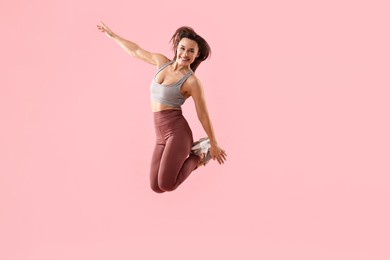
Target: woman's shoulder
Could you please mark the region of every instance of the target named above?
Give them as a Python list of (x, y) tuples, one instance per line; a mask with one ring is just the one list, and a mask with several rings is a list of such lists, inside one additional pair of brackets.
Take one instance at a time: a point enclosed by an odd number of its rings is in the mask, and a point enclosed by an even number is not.
[(156, 59), (157, 67), (158, 68), (172, 61), (165, 56), (161, 54), (154, 54), (156, 55)]
[(194, 74), (196, 73), (192, 73), (188, 78), (186, 81), (189, 85), (199, 85), (201, 84), (200, 79)]
[(184, 82), (185, 88), (186, 89), (191, 92), (194, 91), (202, 89), (202, 84), (199, 78), (193, 73), (192, 73), (190, 77)]

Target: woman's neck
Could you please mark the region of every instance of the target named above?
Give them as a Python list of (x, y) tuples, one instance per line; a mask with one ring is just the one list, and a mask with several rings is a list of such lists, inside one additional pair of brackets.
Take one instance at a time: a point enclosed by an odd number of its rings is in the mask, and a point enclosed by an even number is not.
[(183, 66), (179, 65), (177, 61), (174, 61), (172, 64), (172, 71), (177, 72), (189, 71), (190, 69), (190, 65)]

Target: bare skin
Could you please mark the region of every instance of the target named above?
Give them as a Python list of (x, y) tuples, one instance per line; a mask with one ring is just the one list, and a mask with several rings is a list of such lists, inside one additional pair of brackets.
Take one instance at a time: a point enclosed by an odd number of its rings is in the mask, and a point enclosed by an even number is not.
[[(221, 164), (223, 164), (226, 160), (226, 152), (218, 145), (206, 105), (203, 87), (199, 79), (193, 74), (184, 82), (181, 88), (181, 92), (186, 99), (192, 97), (194, 102), (198, 118), (202, 125), (210, 141), (211, 146), (210, 151), (211, 158)], [(191, 64), (199, 54), (199, 49), (196, 42), (188, 38), (184, 38), (178, 43), (177, 53), (177, 57), (175, 61), (157, 75), (155, 79), (159, 84), (168, 85), (175, 83), (189, 71)], [(100, 22), (101, 24), (97, 26), (100, 31), (105, 33), (110, 38), (120, 45), (127, 53), (134, 57), (152, 65), (159, 67), (170, 61), (166, 56), (158, 53), (152, 53), (141, 48), (140, 46), (133, 42), (125, 39), (116, 34), (102, 22)], [(156, 112), (168, 109), (180, 109), (164, 105), (153, 100), (151, 100), (151, 108), (153, 112)]]

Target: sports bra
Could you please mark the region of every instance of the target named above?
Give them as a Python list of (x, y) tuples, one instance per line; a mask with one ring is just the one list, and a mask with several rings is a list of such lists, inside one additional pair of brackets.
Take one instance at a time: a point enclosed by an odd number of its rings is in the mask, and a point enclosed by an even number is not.
[(183, 83), (192, 75), (193, 71), (190, 69), (180, 80), (173, 84), (167, 85), (163, 85), (156, 82), (156, 78), (157, 74), (163, 70), (164, 68), (173, 63), (173, 61), (170, 61), (159, 68), (153, 78), (150, 86), (151, 98), (159, 103), (169, 106), (177, 108), (184, 104), (185, 99), (180, 90)]

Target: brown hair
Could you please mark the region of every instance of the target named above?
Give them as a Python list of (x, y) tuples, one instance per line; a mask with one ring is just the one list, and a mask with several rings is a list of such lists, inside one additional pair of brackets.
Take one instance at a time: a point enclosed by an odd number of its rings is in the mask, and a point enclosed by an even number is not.
[(211, 49), (208, 43), (190, 27), (186, 26), (185, 26), (178, 28), (172, 37), (170, 41), (171, 43), (172, 41), (172, 49), (175, 53), (173, 60), (175, 60), (177, 56), (177, 48), (179, 43), (181, 39), (186, 38), (193, 40), (198, 43), (197, 44), (199, 49), (199, 56), (195, 58), (194, 62), (190, 65), (192, 71), (195, 71), (200, 64), (202, 62), (208, 58), (211, 54)]

